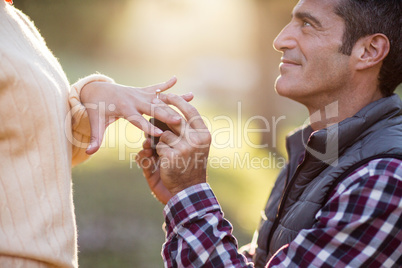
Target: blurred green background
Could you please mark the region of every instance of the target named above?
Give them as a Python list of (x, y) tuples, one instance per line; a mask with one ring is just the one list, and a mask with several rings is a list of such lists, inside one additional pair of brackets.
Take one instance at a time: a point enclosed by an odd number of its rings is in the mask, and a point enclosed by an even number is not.
[[(118, 83), (135, 86), (144, 86), (167, 80), (173, 75), (178, 76), (178, 83), (171, 91), (179, 94), (191, 91), (196, 95), (193, 103), (205, 118), (213, 135), (213, 141), (210, 156), (215, 162), (209, 168), (209, 181), (223, 207), (226, 216), (234, 225), (234, 233), (241, 245), (248, 243), (258, 225), (260, 213), (264, 206), (277, 174), (284, 161), (284, 136), (293, 128), (306, 122), (307, 113), (298, 103), (276, 96), (273, 85), (278, 73), (280, 54), (272, 49), (272, 42), (279, 31), (289, 21), (291, 9), (297, 1), (269, 0), (101, 0), (15, 0), (14, 5), (29, 15), (45, 38), (49, 47), (59, 59), (71, 83), (82, 77), (95, 72), (103, 73), (115, 79)], [(162, 230), (163, 216), (163, 205), (153, 198), (141, 173), (134, 162), (135, 153), (139, 151), (143, 140), (142, 133), (122, 120), (109, 127), (100, 151), (88, 161), (73, 169), (74, 197), (79, 236), (79, 267), (163, 267), (160, 251), (165, 236)], [(267, 127), (271, 130), (263, 132), (257, 129)], [(244, 134), (244, 129), (251, 130)]]

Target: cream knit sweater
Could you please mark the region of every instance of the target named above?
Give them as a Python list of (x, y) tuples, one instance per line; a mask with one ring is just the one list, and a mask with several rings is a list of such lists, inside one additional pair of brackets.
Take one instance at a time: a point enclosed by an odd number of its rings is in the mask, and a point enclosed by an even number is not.
[(34, 26), (24, 14), (0, 0), (0, 267), (77, 267), (77, 236), (72, 195), (71, 170), (72, 165), (83, 161), (87, 158), (85, 150), (90, 134), (90, 128), (86, 112), (79, 99), (80, 90), (86, 84), (92, 81), (113, 81), (103, 75), (93, 75), (82, 79), (70, 87), (66, 77), (59, 63), (46, 46), (42, 38)]

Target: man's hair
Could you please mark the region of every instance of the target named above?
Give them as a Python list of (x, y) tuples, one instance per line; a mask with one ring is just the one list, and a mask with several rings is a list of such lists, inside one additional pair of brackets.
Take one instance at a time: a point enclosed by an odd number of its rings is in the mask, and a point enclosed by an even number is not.
[(383, 64), (378, 77), (379, 87), (383, 96), (390, 96), (402, 81), (402, 42), (401, 38), (402, 32), (402, 0), (342, 0), (335, 9), (335, 13), (345, 20), (345, 31), (343, 37), (343, 43), (340, 49), (340, 52), (347, 55), (351, 55), (352, 50), (357, 41), (363, 37), (378, 33), (386, 35), (390, 42), (390, 50), (388, 56), (384, 59)]

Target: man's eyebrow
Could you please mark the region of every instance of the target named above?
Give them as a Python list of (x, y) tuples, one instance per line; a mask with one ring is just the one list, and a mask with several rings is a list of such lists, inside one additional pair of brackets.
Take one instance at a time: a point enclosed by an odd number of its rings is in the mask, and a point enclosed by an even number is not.
[(322, 25), (318, 19), (313, 16), (309, 13), (305, 12), (297, 12), (296, 14), (295, 12), (295, 17), (301, 20), (306, 19), (308, 19), (314, 23), (319, 27), (322, 27)]

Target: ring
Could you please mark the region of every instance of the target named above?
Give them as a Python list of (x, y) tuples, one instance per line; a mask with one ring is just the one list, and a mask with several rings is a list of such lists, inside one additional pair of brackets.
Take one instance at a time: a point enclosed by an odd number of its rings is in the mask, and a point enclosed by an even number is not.
[(159, 94), (160, 96), (161, 91), (162, 90), (158, 89), (156, 91), (156, 98), (159, 99)]

